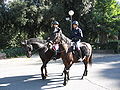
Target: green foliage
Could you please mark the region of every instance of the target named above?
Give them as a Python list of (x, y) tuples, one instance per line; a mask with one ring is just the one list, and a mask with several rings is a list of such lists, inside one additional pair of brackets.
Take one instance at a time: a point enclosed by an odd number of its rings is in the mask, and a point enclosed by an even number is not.
[(115, 39), (113, 38), (108, 38), (110, 37), (114, 37), (118, 35), (118, 33), (120, 26), (120, 18), (118, 17), (120, 14), (120, 5), (115, 2), (117, 1), (113, 0), (97, 0), (96, 3), (95, 7), (93, 11), (93, 17), (94, 17), (92, 21), (93, 21), (94, 25), (94, 29), (96, 30), (95, 32), (99, 34), (100, 37), (97, 37), (101, 40), (98, 40), (102, 43), (108, 42), (109, 39)]
[(16, 1), (18, 2), (14, 2), (9, 5), (10, 10), (12, 13), (10, 14), (12, 14), (14, 18), (13, 22), (14, 20), (13, 24), (14, 22), (14, 27), (21, 32), (27, 33), (29, 39), (31, 37), (36, 37), (39, 32), (41, 29), (43, 18), (44, 12), (46, 9), (46, 7), (42, 6), (35, 6), (37, 5), (30, 3), (32, 2), (28, 2)]
[(90, 43), (99, 42), (103, 44), (109, 41), (110, 40), (115, 40), (118, 34), (120, 38), (120, 29), (119, 31), (120, 25), (120, 5), (115, 2), (117, 1), (113, 0), (43, 0), (40, 2), (35, 2), (35, 0), (31, 1), (32, 0), (27, 0), (23, 2), (22, 0), (14, 0), (16, 1), (10, 3), (7, 5), (1, 3), (0, 6), (0, 49), (10, 48), (15, 47), (19, 47), (22, 40), (30, 38), (37, 37), (41, 39), (45, 39), (52, 32), (51, 27), (51, 23), (54, 19), (60, 22), (60, 26), (65, 34), (69, 37), (70, 27), (70, 22), (65, 20), (66, 17), (69, 17), (68, 12), (70, 10), (74, 10), (75, 14), (73, 16), (73, 20), (78, 20), (80, 24), (80, 28), (82, 29), (84, 34), (84, 38), (83, 41), (90, 42)]
[(47, 25), (45, 25), (49, 28), (47, 30), (51, 29), (50, 28), (50, 23), (52, 20), (56, 20), (60, 22), (60, 26), (65, 34), (68, 36), (69, 36), (70, 28), (70, 22), (65, 20), (66, 17), (69, 17), (69, 13), (68, 15), (69, 10), (73, 10), (75, 12), (73, 16), (73, 20), (78, 20), (82, 29), (85, 30), (87, 29), (83, 28), (85, 27), (83, 26), (87, 24), (83, 23), (84, 19), (83, 20), (83, 16), (87, 14), (91, 11), (94, 1), (95, 0), (83, 0), (85, 1), (79, 0), (51, 0), (52, 4), (50, 9), (47, 11), (44, 19)]
[(34, 4), (35, 3), (29, 1), (25, 2), (18, 0), (13, 2), (12, 2), (7, 5), (3, 4), (0, 5), (0, 33), (1, 31), (0, 36), (0, 49), (7, 48), (16, 47), (20, 46), (20, 42), (25, 39), (33, 37), (38, 37), (41, 33), (43, 30), (44, 32), (43, 27), (44, 25), (43, 20), (44, 12), (47, 11), (48, 7), (49, 6), (41, 5), (43, 6), (38, 6)]
[(22, 56), (26, 55), (25, 54), (25, 52), (24, 48), (18, 47), (20, 48), (13, 47), (15, 48), (5, 49), (1, 51), (1, 52), (5, 53), (7, 58), (17, 57)]

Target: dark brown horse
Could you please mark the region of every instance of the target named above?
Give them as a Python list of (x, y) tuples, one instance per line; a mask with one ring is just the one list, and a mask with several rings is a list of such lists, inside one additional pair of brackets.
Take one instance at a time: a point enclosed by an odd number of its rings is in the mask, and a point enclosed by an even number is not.
[[(48, 44), (45, 40), (41, 40), (37, 38), (30, 38), (30, 39), (23, 41), (22, 44), (24, 47), (26, 51), (26, 55), (29, 59), (32, 55), (32, 52), (37, 52), (38, 50), (39, 54), (39, 55), (43, 63), (43, 65), (41, 67), (41, 73), (42, 79), (46, 79), (47, 73), (47, 69), (46, 66), (47, 68), (47, 63), (51, 60), (55, 53), (54, 50), (51, 49), (53, 48), (49, 49), (50, 47), (49, 48), (50, 44), (49, 46), (50, 42)], [(59, 58), (59, 55), (56, 57)]]
[[(64, 81), (63, 85), (66, 85), (67, 81), (70, 79), (69, 76), (69, 70), (73, 63), (75, 63), (79, 60), (78, 59), (75, 53), (74, 54), (71, 48), (71, 45), (70, 44), (71, 40), (66, 37), (66, 36), (61, 33), (54, 33), (53, 37), (52, 35), (51, 37), (51, 41), (52, 39), (53, 44), (57, 44), (55, 43), (59, 44), (59, 49), (61, 53), (61, 57), (63, 61), (65, 67), (64, 69), (64, 73), (63, 71), (64, 75)], [(88, 62), (90, 64), (92, 64), (92, 48), (90, 44), (85, 42), (80, 42), (82, 43), (81, 46), (82, 55), (83, 59), (82, 57), (83, 61), (82, 62), (84, 63), (85, 67), (85, 69), (81, 79), (83, 79), (84, 76), (87, 76), (88, 69), (87, 71)]]

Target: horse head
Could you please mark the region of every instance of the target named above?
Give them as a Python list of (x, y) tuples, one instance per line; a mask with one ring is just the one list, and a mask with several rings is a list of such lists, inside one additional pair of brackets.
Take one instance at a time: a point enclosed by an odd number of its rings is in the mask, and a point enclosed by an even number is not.
[(32, 55), (33, 47), (26, 39), (25, 41), (21, 42), (22, 46), (25, 48), (26, 52), (26, 55), (29, 59)]
[(62, 48), (60, 49), (65, 50), (69, 50), (67, 49), (66, 48), (66, 44), (68, 49), (69, 45), (70, 47), (71, 40), (65, 36), (62, 32), (58, 31), (60, 32), (53, 33), (49, 38), (50, 43), (51, 42), (50, 46), (51, 44), (51, 47), (55, 48), (53, 47), (56, 46), (59, 44), (60, 47), (59, 48), (62, 46)]
[(53, 48), (53, 42), (52, 41), (48, 41), (47, 45), (48, 49), (52, 50)]
[(33, 52), (34, 49), (34, 53), (41, 49), (43, 50), (45, 48), (46, 51), (46, 40), (41, 40), (37, 38), (31, 38), (27, 40), (25, 40), (22, 42), (21, 43), (24, 48), (25, 48), (26, 52), (26, 56), (29, 58), (32, 56)]

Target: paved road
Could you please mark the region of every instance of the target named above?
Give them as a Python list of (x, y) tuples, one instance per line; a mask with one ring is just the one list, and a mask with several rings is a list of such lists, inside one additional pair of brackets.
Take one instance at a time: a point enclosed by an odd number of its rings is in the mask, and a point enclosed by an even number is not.
[(52, 61), (48, 64), (48, 75), (47, 80), (41, 80), (40, 72), (41, 62), (38, 56), (33, 56), (33, 57), (29, 59), (24, 57), (23, 58), (19, 58), (4, 60), (0, 60), (0, 90), (75, 90), (73, 89), (78, 90), (120, 90), (120, 55), (114, 54), (116, 55), (108, 54), (104, 55), (100, 54), (94, 54), (93, 63), (92, 67), (89, 67), (89, 69), (88, 76), (83, 79), (85, 80), (80, 80), (81, 77), (83, 72), (84, 67), (82, 63), (78, 63), (73, 65), (70, 70), (70, 79), (72, 79), (68, 82), (67, 86), (63, 86), (63, 76), (60, 76), (62, 72), (64, 67), (61, 61), (62, 60)]

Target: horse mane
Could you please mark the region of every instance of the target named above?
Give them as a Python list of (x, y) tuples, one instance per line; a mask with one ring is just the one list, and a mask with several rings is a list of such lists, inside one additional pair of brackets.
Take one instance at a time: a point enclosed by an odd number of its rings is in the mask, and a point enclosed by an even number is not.
[(38, 47), (40, 49), (47, 49), (47, 41), (45, 40), (41, 40), (38, 38), (31, 38), (27, 40), (24, 40), (22, 43), (21, 41), (22, 45), (29, 45), (29, 44), (35, 47)]
[(47, 41), (45, 40), (41, 40), (38, 38), (31, 38), (27, 40), (28, 45), (29, 44), (33, 44), (31, 43), (37, 42), (42, 44), (46, 44)]
[(61, 32), (61, 37), (64, 42), (68, 44), (72, 43), (71, 42), (71, 39), (70, 39), (67, 37), (62, 33)]

